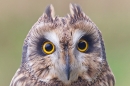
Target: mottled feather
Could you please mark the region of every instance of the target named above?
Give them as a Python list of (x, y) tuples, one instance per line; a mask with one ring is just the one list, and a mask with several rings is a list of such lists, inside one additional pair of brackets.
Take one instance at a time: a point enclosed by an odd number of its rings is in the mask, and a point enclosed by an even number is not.
[[(78, 5), (74, 4), (70, 4), (70, 14), (69, 14), (65, 17), (59, 17), (55, 16), (55, 12), (53, 6), (51, 5), (47, 7), (45, 12), (32, 27), (26, 37), (24, 41), (22, 55), (22, 60), (20, 68), (17, 70), (10, 84), (10, 86), (113, 86), (115, 85), (115, 81), (114, 76), (107, 62), (104, 43), (103, 41), (101, 32), (91, 19), (86, 15), (85, 14)], [(55, 51), (51, 54), (47, 55), (41, 50), (41, 46), (45, 41), (49, 41), (53, 43), (55, 47)], [(77, 49), (77, 43), (78, 43), (80, 39), (84, 39), (88, 41), (89, 47), (88, 51), (83, 52), (79, 52)]]

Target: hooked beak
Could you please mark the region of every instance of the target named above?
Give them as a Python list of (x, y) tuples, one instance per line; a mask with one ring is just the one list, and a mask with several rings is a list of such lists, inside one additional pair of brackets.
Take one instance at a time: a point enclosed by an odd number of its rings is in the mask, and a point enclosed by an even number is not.
[(68, 81), (70, 78), (70, 58), (68, 54), (68, 49), (66, 45), (65, 48), (65, 65), (66, 63), (65, 71)]
[(65, 71), (68, 81), (70, 77), (70, 66), (68, 52), (65, 58), (66, 58), (66, 66)]

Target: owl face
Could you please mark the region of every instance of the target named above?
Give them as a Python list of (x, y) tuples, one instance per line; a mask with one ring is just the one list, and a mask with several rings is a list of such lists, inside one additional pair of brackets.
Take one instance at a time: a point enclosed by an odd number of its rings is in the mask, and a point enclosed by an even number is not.
[(54, 17), (54, 9), (52, 5), (47, 8), (45, 13), (39, 18), (38, 22), (36, 22), (28, 34), (25, 43), (29, 46), (24, 46), (22, 50), (26, 50), (26, 53), (23, 53), (23, 60), (22, 64), (27, 66), (25, 68), (29, 70), (31, 75), (33, 75), (40, 80), (47, 82), (48, 82), (54, 79), (61, 81), (66, 84), (68, 84), (81, 78), (86, 80), (91, 81), (97, 77), (100, 73), (102, 68), (103, 61), (105, 60), (103, 49), (102, 41), (101, 37), (100, 32), (96, 26), (82, 11), (79, 7), (75, 5), (71, 5), (70, 8), (71, 14), (66, 17)]

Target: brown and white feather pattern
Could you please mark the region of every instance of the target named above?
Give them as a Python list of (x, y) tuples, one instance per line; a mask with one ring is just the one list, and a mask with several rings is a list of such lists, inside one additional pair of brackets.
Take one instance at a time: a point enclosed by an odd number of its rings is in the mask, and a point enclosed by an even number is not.
[[(113, 86), (115, 85), (115, 81), (114, 76), (107, 62), (104, 44), (100, 30), (98, 28), (91, 20), (81, 9), (78, 5), (74, 4), (70, 4), (70, 14), (69, 14), (65, 17), (55, 17), (54, 9), (52, 5), (48, 6), (45, 12), (38, 20), (33, 26), (31, 30), (29, 32), (24, 41), (23, 47), (22, 60), (20, 68), (16, 71), (16, 73), (12, 79), (10, 86)], [(52, 52), (54, 53), (47, 55), (42, 52), (41, 47), (42, 40), (48, 40), (54, 44), (55, 46), (55, 52)], [(77, 44), (82, 37), (88, 38), (86, 39), (90, 42), (88, 51), (84, 53), (77, 50)], [(66, 67), (67, 65), (70, 71), (66, 73)]]

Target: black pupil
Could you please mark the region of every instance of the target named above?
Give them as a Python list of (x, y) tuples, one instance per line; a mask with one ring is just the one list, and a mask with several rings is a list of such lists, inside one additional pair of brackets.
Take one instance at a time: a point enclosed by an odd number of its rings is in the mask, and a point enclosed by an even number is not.
[(51, 51), (53, 47), (52, 44), (48, 43), (47, 45), (46, 43), (45, 50), (47, 51)]
[(84, 49), (86, 47), (86, 43), (82, 41), (81, 40), (78, 44), (78, 46), (80, 49)]

